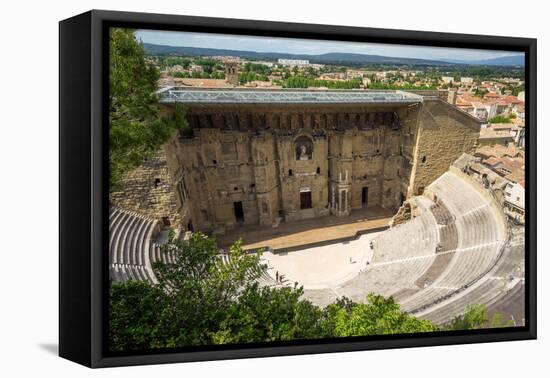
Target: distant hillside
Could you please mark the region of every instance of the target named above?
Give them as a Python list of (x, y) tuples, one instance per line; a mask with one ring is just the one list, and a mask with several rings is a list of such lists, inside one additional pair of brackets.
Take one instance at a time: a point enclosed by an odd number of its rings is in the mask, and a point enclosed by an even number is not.
[(430, 60), (407, 58), (389, 57), (376, 55), (343, 53), (330, 53), (315, 55), (266, 52), (242, 51), (236, 50), (205, 48), (187, 47), (160, 45), (144, 43), (144, 48), (149, 55), (167, 54), (197, 56), (223, 55), (234, 56), (238, 56), (242, 58), (275, 60), (280, 59), (301, 59), (308, 60), (312, 63), (331, 64), (364, 64), (368, 63), (385, 64), (420, 65), (448, 65), (452, 63), (434, 60)]
[(469, 61), (455, 60), (451, 60), (451, 62), (459, 64), (477, 65), (496, 66), (525, 66), (524, 58), (524, 54), (518, 55), (502, 57), (482, 60)]
[(144, 47), (147, 53), (151, 55), (166, 54), (179, 55), (198, 56), (225, 55), (251, 59), (264, 59), (268, 60), (287, 59), (299, 59), (308, 60), (312, 63), (329, 64), (350, 64), (354, 65), (365, 64), (419, 65), (441, 66), (452, 65), (478, 65), (501, 66), (524, 66), (524, 59), (523, 55), (517, 55), (484, 60), (468, 61), (450, 60), (446, 61), (423, 59), (392, 57), (376, 55), (347, 53), (330, 53), (314, 55), (247, 51), (224, 49), (204, 48), (173, 46), (144, 43)]
[(509, 56), (497, 58), (492, 59), (482, 60), (471, 62), (471, 64), (481, 65), (502, 66), (525, 66), (525, 61), (523, 53), (522, 55)]

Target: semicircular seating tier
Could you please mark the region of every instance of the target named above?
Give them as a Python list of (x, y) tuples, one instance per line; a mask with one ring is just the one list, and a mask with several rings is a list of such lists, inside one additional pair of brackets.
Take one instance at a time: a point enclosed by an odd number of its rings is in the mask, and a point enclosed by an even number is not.
[(510, 256), (507, 221), (500, 208), (489, 192), (467, 176), (452, 170), (442, 175), (427, 188), (424, 195), (412, 198), (416, 216), (410, 220), (384, 231), (372, 240), (373, 258), (369, 265), (354, 278), (329, 290), (305, 290), (305, 297), (321, 305), (326, 305), (339, 296), (346, 296), (356, 301), (363, 301), (369, 292), (393, 297), (405, 311), (440, 324), (446, 323), (462, 312), (467, 304), (485, 304), (490, 307), (515, 290), (516, 284), (522, 283), (522, 274), (516, 270), (522, 258)]
[(160, 227), (159, 222), (145, 217), (134, 212), (125, 211), (117, 208), (110, 208), (109, 229), (110, 238), (109, 242), (110, 274), (110, 278), (116, 282), (132, 280), (144, 280), (152, 282), (157, 282), (152, 267), (152, 263), (157, 260), (157, 253), (158, 247), (154, 242), (154, 237), (159, 233)]
[[(499, 205), (483, 187), (462, 173), (449, 170), (425, 189), (425, 194), (411, 199), (416, 211), (413, 219), (386, 230), (372, 240), (373, 259), (358, 275), (345, 282), (321, 289), (304, 289), (304, 297), (321, 306), (331, 303), (338, 297), (345, 296), (359, 302), (364, 301), (369, 292), (394, 297), (404, 310), (419, 317), (429, 319), (439, 324), (445, 323), (462, 312), (467, 304), (485, 304), (490, 308), (497, 309), (511, 305), (523, 289), (523, 241), (510, 241), (510, 230)], [(157, 282), (152, 267), (155, 261), (172, 262), (174, 258), (161, 251), (160, 243), (154, 242), (161, 230), (161, 222), (130, 212), (113, 207), (110, 212), (110, 276), (114, 281), (143, 280)], [(277, 285), (268, 268), (262, 274), (259, 280), (262, 285)], [(231, 263), (231, 259), (222, 253), (219, 257), (225, 263)], [(516, 239), (523, 237), (523, 232), (519, 232)]]
[[(175, 261), (174, 256), (162, 250), (161, 246), (163, 242), (159, 236), (161, 232), (161, 221), (151, 219), (137, 213), (128, 211), (114, 207), (110, 209), (109, 222), (110, 239), (109, 244), (109, 258), (110, 278), (116, 282), (122, 282), (130, 280), (139, 280), (154, 283), (158, 282), (153, 269), (154, 262), (172, 263)], [(262, 285), (276, 285), (275, 279), (266, 270), (261, 270), (258, 281)], [(220, 254), (219, 257), (224, 264), (232, 264), (229, 254)]]

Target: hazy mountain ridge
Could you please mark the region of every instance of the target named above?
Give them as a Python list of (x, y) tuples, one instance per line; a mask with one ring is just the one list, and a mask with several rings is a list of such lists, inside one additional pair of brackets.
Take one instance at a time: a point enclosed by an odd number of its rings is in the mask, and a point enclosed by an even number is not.
[(151, 55), (162, 54), (175, 54), (195, 56), (210, 56), (214, 55), (223, 56), (237, 56), (242, 58), (259, 59), (299, 59), (308, 60), (312, 63), (331, 64), (364, 64), (368, 63), (383, 64), (424, 65), (430, 65), (434, 66), (463, 64), (470, 65), (485, 65), (524, 66), (523, 55), (502, 57), (491, 59), (475, 61), (444, 61), (429, 59), (423, 59), (392, 57), (377, 55), (349, 53), (328, 53), (315, 55), (268, 52), (261, 52), (225, 49), (204, 48), (177, 46), (173, 46), (144, 43), (143, 45), (147, 53)]

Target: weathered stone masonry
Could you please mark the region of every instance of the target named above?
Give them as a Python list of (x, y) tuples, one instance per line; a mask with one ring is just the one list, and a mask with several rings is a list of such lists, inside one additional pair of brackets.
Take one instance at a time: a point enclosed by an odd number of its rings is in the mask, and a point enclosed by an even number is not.
[(454, 161), (464, 153), (473, 153), (479, 136), (480, 124), (478, 120), (470, 115), (441, 100), (425, 98), (422, 105), (422, 110), (418, 119), (418, 132), (415, 151), (413, 156), (414, 166), (409, 187), (408, 196), (422, 194), (423, 189), (444, 173)]
[[(256, 224), (269, 225), (281, 221), (290, 221), (327, 215), (346, 216), (354, 209), (376, 207), (397, 209), (403, 201), (443, 173), (456, 158), (474, 147), (479, 130), (479, 122), (436, 98), (424, 99), (417, 95), (417, 100), (406, 104), (380, 102), (304, 104), (278, 102), (268, 103), (227, 103), (212, 101), (186, 104), (188, 121), (193, 131), (191, 136), (178, 135), (165, 145), (168, 167), (176, 193), (177, 208), (184, 228), (218, 232), (222, 233), (241, 224)], [(174, 105), (165, 102), (167, 112)]]
[[(202, 230), (222, 233), (241, 224), (271, 225), (276, 223), (329, 215), (348, 216), (353, 209), (382, 207), (396, 210), (404, 200), (420, 192), (445, 171), (451, 163), (464, 152), (470, 152), (475, 146), (480, 126), (477, 120), (435, 97), (404, 96), (407, 102), (389, 101), (376, 93), (329, 91), (326, 103), (297, 103), (293, 100), (277, 99), (259, 103), (211, 100), (186, 103), (188, 121), (193, 133), (174, 136), (157, 156), (125, 176), (120, 191), (110, 195), (114, 205), (164, 221), (168, 225), (186, 230)], [(345, 93), (349, 101), (332, 101), (332, 93)], [(161, 101), (165, 111), (171, 111), (176, 101)], [(208, 89), (192, 92), (209, 95)]]

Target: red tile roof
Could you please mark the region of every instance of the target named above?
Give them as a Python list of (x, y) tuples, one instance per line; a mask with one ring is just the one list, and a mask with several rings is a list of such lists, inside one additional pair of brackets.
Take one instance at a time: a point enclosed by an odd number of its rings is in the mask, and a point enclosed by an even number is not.
[(523, 104), (524, 102), (520, 100), (515, 96), (507, 96), (503, 98), (503, 102), (504, 101), (509, 104)]

